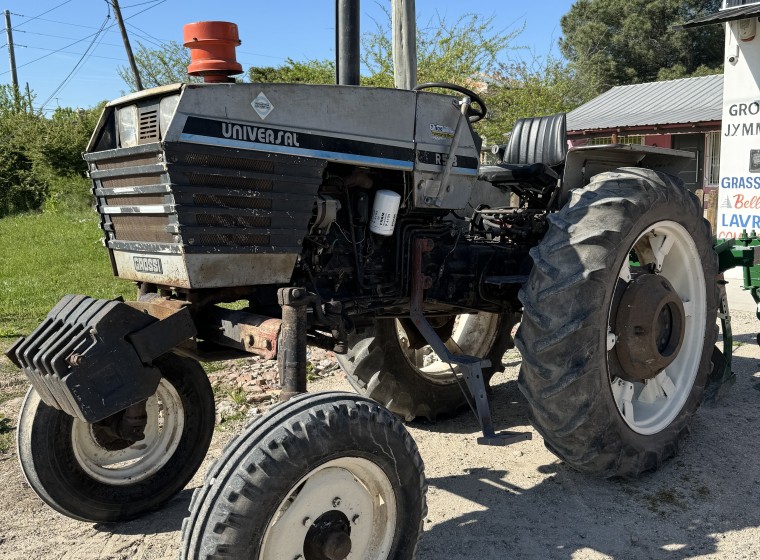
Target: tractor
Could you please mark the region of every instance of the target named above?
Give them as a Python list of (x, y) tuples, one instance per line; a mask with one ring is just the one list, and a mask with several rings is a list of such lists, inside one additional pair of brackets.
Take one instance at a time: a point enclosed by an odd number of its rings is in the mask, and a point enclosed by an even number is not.
[[(135, 301), (98, 300), (82, 295), (65, 296), (36, 330), (20, 340), (6, 353), (32, 381), (18, 421), (18, 453), (27, 482), (48, 505), (71, 518), (99, 522), (129, 520), (166, 502), (188, 483), (205, 457), (214, 427), (214, 397), (201, 363), (255, 355), (278, 361), (283, 402), (255, 421), (227, 446), (194, 495), (183, 531), (183, 558), (340, 559), (413, 558), (426, 509), (423, 462), (402, 420), (450, 415), (469, 405), (483, 428), (477, 443), (499, 446), (526, 439), (530, 434), (498, 431), (489, 412), (489, 381), (515, 343), (523, 358), (518, 384), (529, 405), (533, 423), (550, 450), (572, 467), (602, 477), (634, 477), (658, 467), (675, 454), (710, 381), (724, 382), (731, 374), (715, 347), (717, 310), (723, 303), (718, 260), (699, 201), (674, 176), (693, 154), (652, 147), (615, 145), (568, 149), (565, 115), (519, 119), (495, 166), (480, 164), (481, 141), (471, 125), (487, 115), (486, 102), (474, 91), (452, 83), (422, 84), (408, 90), (336, 85), (234, 83), (235, 62), (197, 59), (215, 43), (236, 44), (236, 26), (213, 21), (185, 27), (202, 84), (178, 84), (137, 92), (107, 104), (85, 154), (105, 242), (115, 275), (137, 284)], [(306, 345), (332, 350), (355, 392), (306, 393)]]

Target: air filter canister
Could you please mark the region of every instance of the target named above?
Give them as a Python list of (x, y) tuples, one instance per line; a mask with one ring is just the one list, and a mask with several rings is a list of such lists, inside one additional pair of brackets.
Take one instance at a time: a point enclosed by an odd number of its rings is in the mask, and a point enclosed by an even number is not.
[(393, 191), (384, 189), (376, 192), (372, 213), (369, 226), (370, 231), (378, 235), (389, 236), (393, 235), (394, 230), (399, 207), (401, 202), (401, 196)]

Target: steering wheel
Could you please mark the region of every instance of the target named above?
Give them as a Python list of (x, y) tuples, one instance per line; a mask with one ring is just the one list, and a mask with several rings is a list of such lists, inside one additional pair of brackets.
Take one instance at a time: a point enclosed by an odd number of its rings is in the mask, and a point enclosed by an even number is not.
[(432, 82), (419, 84), (413, 88), (413, 91), (419, 91), (434, 88), (440, 88), (455, 91), (469, 97), (478, 107), (474, 109), (472, 105), (468, 108), (467, 116), (470, 123), (474, 123), (483, 119), (487, 114), (487, 106), (480, 96), (471, 90), (455, 84), (444, 82)]

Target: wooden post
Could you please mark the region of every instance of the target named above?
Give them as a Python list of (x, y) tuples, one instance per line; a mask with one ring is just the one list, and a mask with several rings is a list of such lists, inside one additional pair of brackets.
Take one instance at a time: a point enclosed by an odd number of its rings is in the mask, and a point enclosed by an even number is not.
[(392, 52), (394, 71), (394, 84), (397, 89), (412, 89), (417, 83), (416, 21), (415, 0), (392, 0)]
[(138, 91), (144, 89), (140, 77), (138, 68), (135, 61), (124, 22), (122, 17), (118, 0), (111, 0), (112, 5), (117, 22), (120, 28), (122, 37), (126, 52), (135, 80)]
[(13, 40), (11, 20), (11, 15), (9, 9), (4, 11), (5, 19), (6, 32), (8, 47), (11, 78), (14, 95), (14, 100), (17, 111), (20, 107), (20, 94), (15, 57), (14, 43)]
[(717, 223), (718, 201), (718, 190), (717, 188), (710, 191), (707, 198), (708, 200), (708, 207), (706, 213), (706, 218), (710, 224), (711, 233), (714, 238), (717, 233)]

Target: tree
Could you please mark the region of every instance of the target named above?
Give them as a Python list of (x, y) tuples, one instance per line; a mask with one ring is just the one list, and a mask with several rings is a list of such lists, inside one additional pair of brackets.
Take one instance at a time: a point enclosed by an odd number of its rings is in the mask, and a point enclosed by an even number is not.
[(560, 22), (564, 35), (560, 40), (561, 51), (571, 63), (578, 77), (598, 94), (616, 85), (648, 82), (663, 78), (691, 76), (697, 71), (701, 75), (720, 72), (722, 68), (723, 50), (723, 29), (719, 26), (709, 26), (688, 30), (676, 30), (671, 27), (702, 14), (717, 11), (722, 0), (578, 0)]
[(251, 67), (248, 71), (249, 82), (278, 83), (298, 83), (321, 84), (335, 84), (335, 65), (333, 61), (325, 60), (308, 60), (304, 62), (298, 62), (288, 58), (283, 66), (277, 67)]
[[(190, 52), (180, 42), (170, 41), (155, 49), (146, 47), (143, 43), (139, 43), (134, 56), (140, 75), (143, 86), (149, 88), (181, 82), (198, 82), (202, 79), (188, 76), (187, 68), (191, 61)], [(132, 91), (137, 91), (137, 86), (130, 67), (126, 66), (119, 66), (116, 71)]]
[(586, 88), (584, 83), (578, 80), (571, 69), (562, 61), (551, 56), (544, 59), (536, 58), (529, 63), (525, 62), (503, 65), (499, 70), (483, 95), (489, 110), (489, 118), (480, 122), (475, 127), (488, 144), (503, 144), (505, 140), (505, 133), (509, 132), (518, 118), (549, 115), (572, 110), (593, 97), (593, 92)]
[[(418, 83), (442, 81), (464, 85), (476, 83), (497, 72), (502, 65), (507, 52), (516, 48), (512, 44), (523, 28), (508, 30), (494, 30), (492, 18), (473, 13), (462, 16), (452, 24), (439, 15), (417, 31)], [(364, 35), (362, 39), (362, 62), (370, 73), (362, 79), (362, 84), (383, 87), (393, 87), (391, 16), (387, 9), (385, 21), (377, 22), (375, 31)]]

